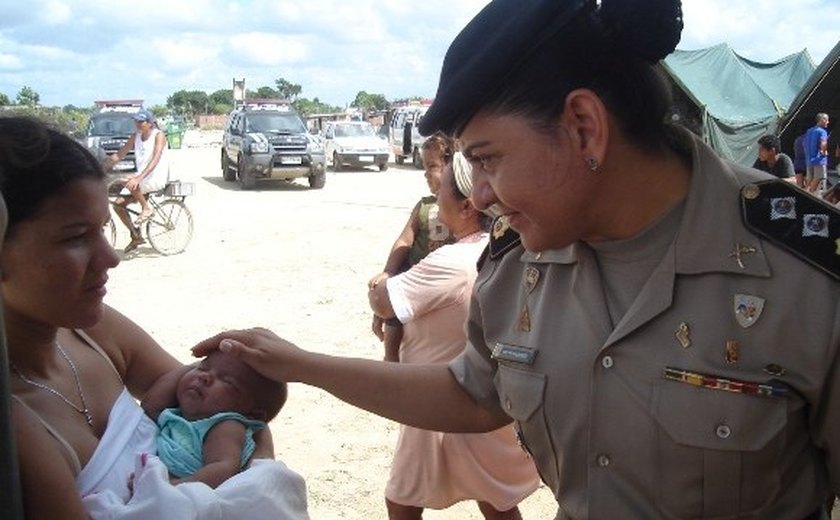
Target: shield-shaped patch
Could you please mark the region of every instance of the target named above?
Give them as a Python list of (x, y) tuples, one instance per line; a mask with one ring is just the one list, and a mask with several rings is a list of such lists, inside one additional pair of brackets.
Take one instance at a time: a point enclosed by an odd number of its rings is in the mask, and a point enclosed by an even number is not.
[(747, 328), (756, 323), (762, 312), (765, 304), (765, 299), (754, 295), (736, 294), (733, 299), (733, 309), (737, 323), (743, 328)]

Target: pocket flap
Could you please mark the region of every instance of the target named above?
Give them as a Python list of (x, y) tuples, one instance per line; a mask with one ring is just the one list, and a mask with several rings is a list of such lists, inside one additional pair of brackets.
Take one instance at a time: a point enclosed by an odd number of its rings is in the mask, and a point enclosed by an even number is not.
[(730, 451), (758, 451), (768, 444), (787, 424), (787, 400), (782, 398), (764, 397), (729, 392), (699, 387), (677, 382), (663, 381), (657, 387), (653, 413), (660, 426), (672, 439), (675, 443), (699, 448)]
[(517, 421), (527, 421), (542, 404), (546, 380), (545, 374), (527, 371), (511, 367), (503, 363), (499, 363), (497, 375), (500, 403), (504, 411)]

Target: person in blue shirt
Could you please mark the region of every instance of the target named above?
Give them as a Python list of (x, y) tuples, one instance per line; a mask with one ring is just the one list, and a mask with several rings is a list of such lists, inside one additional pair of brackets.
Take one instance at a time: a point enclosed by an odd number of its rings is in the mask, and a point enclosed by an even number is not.
[[(279, 413), (286, 400), (286, 385), (265, 378), (233, 355), (214, 351), (196, 365), (179, 368), (161, 377), (150, 390), (142, 405), (147, 414), (156, 421), (160, 429), (157, 440), (157, 455), (168, 468), (173, 484), (198, 481), (214, 488), (240, 471), (252, 457), (255, 448), (254, 435)], [(166, 408), (174, 386), (178, 404), (178, 408)]]
[(808, 130), (805, 135), (806, 165), (807, 163), (806, 178), (806, 188), (811, 192), (815, 192), (820, 185), (827, 177), (828, 149), (828, 134), (827, 127), (829, 123), (829, 116), (825, 113), (820, 113), (816, 115), (816, 124)]

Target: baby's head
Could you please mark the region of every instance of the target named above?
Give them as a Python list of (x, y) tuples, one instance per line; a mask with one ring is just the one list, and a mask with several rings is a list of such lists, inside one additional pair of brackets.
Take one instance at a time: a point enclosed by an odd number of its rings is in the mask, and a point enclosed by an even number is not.
[(276, 417), (286, 400), (287, 390), (285, 383), (269, 380), (233, 355), (219, 351), (214, 351), (183, 375), (178, 383), (176, 391), (179, 406), (184, 417), (190, 420), (205, 418), (224, 411), (236, 412), (253, 419), (267, 422)]

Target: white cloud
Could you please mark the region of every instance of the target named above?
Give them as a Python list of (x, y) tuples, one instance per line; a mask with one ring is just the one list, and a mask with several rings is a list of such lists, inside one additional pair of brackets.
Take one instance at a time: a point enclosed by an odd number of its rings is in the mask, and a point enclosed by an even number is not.
[(235, 57), (237, 63), (245, 66), (249, 65), (270, 66), (298, 63), (307, 59), (310, 54), (309, 46), (299, 38), (289, 37), (266, 33), (244, 33), (229, 37), (226, 50), (231, 56)]
[(0, 70), (13, 70), (22, 68), (22, 63), (19, 57), (15, 55), (11, 54), (4, 53), (0, 53)]

